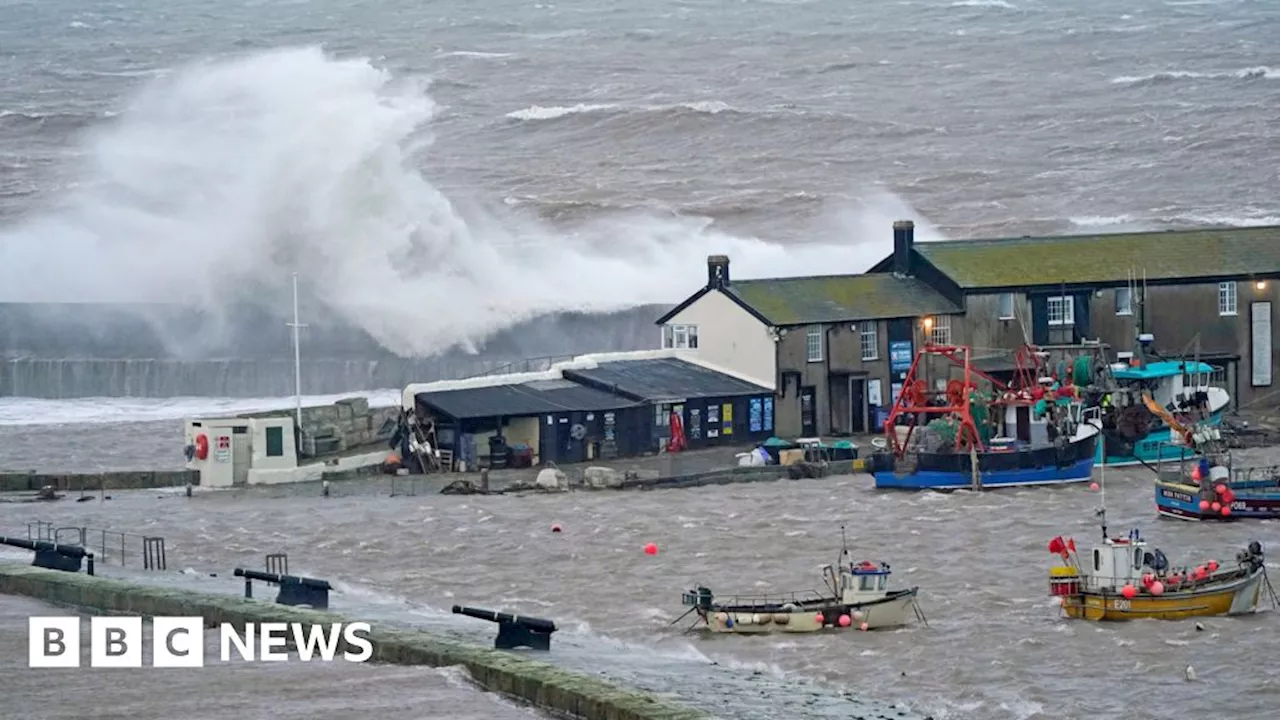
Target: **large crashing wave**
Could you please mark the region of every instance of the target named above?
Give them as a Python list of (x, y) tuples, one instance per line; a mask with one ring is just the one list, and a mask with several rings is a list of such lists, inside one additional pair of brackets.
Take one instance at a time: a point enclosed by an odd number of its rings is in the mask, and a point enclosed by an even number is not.
[[(0, 235), (0, 283), (7, 300), (58, 302), (160, 302), (196, 305), (216, 315), (247, 301), (287, 312), (290, 273), (297, 272), (326, 311), (370, 333), (382, 346), (400, 355), (431, 355), (456, 346), (468, 347), (531, 316), (563, 310), (609, 311), (645, 303), (678, 301), (705, 281), (704, 258), (711, 253), (729, 254), (737, 277), (794, 275), (862, 270), (887, 246), (890, 222), (910, 210), (898, 202), (864, 217), (870, 237), (828, 238), (833, 242), (787, 247), (716, 232), (703, 220), (644, 216), (599, 220), (568, 234), (523, 216), (459, 211), (414, 165), (414, 154), (428, 144), (434, 107), (424, 78), (398, 78), (364, 60), (334, 60), (315, 47), (266, 52), (191, 66), (150, 82), (119, 117), (87, 138), (89, 163), (77, 187), (55, 210)], [(858, 240), (874, 242), (874, 250), (857, 251)]]

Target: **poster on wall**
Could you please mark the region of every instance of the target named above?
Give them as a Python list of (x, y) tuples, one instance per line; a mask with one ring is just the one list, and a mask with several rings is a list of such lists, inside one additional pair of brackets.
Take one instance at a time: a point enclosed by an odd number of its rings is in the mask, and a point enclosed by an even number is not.
[(889, 343), (890, 365), (892, 372), (909, 372), (913, 358), (912, 342), (908, 341), (893, 341)]
[[(691, 408), (689, 420), (689, 440), (700, 440), (702, 433), (700, 410)], [(715, 437), (710, 433), (714, 433), (713, 429), (709, 428), (708, 435)]]
[(764, 431), (772, 431), (774, 427), (774, 397), (765, 397), (763, 413), (764, 417)]
[(722, 433), (727, 436), (733, 434), (733, 405), (730, 403), (726, 403), (722, 405), (722, 422), (723, 428)]
[(893, 383), (891, 386), (891, 392), (892, 396), (891, 403), (896, 404), (898, 398), (901, 392), (903, 387), (903, 383)]
[(231, 438), (228, 436), (218, 436), (215, 454), (215, 460), (220, 463), (225, 463), (230, 461), (231, 457)]
[(763, 428), (763, 400), (760, 398), (752, 398), (749, 403), (749, 431), (752, 433), (760, 432)]
[(869, 405), (878, 407), (882, 405), (882, 385), (880, 379), (873, 379), (868, 382), (868, 403)]

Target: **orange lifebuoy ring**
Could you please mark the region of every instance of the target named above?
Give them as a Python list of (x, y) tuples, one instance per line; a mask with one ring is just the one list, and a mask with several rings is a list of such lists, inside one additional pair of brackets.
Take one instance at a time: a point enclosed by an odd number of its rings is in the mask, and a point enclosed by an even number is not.
[(196, 452), (195, 454), (197, 459), (203, 460), (207, 458), (209, 449), (209, 442), (207, 436), (204, 434), (198, 434), (195, 440)]

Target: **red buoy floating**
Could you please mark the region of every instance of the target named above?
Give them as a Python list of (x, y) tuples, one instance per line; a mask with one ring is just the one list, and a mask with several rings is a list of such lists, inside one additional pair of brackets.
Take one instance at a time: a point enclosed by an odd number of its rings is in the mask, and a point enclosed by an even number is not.
[(644, 551), (647, 555), (654, 556), (658, 554), (658, 546), (654, 543), (650, 542), (644, 546)]
[(847, 627), (851, 625), (852, 621), (849, 615), (843, 614), (839, 617), (838, 622), (841, 627)]
[(1212, 511), (1216, 512), (1220, 511), (1222, 507), (1220, 503), (1215, 501), (1211, 505)]

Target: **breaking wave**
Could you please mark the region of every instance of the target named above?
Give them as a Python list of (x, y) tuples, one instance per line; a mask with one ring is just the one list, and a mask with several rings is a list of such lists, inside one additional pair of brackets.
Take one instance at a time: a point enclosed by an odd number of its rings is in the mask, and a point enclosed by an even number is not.
[[(425, 77), (394, 77), (364, 59), (334, 59), (315, 46), (261, 52), (189, 66), (152, 79), (122, 114), (87, 137), (79, 180), (55, 209), (0, 232), (0, 291), (8, 300), (46, 302), (167, 302), (198, 306), (218, 318), (245, 300), (289, 315), (290, 273), (298, 272), (304, 292), (330, 311), (366, 331), (385, 348), (400, 355), (427, 356), (455, 347), (473, 349), (489, 335), (534, 316), (559, 311), (610, 311), (642, 304), (676, 302), (704, 283), (707, 254), (730, 254), (738, 278), (863, 270), (888, 249), (889, 224), (864, 229), (856, 216), (831, 242), (789, 247), (719, 232), (704, 218), (626, 214), (586, 220), (568, 233), (512, 207), (478, 210), (443, 195), (420, 169), (435, 110)], [(690, 103), (684, 111), (716, 113), (729, 109), (721, 104)], [(931, 239), (928, 226), (916, 218), (920, 239)], [(914, 212), (890, 197), (895, 214)]]
[(1231, 71), (1205, 72), (1189, 71), (1166, 71), (1137, 76), (1121, 76), (1111, 79), (1112, 84), (1127, 85), (1147, 85), (1160, 84), (1188, 80), (1206, 79), (1215, 80), (1257, 80), (1261, 79), (1272, 80), (1280, 79), (1280, 70), (1265, 66), (1259, 66)]
[(741, 112), (721, 101), (698, 101), (673, 105), (664, 105), (632, 107), (616, 104), (585, 104), (581, 103), (570, 106), (545, 106), (535, 105), (528, 108), (507, 113), (506, 117), (517, 120), (552, 120), (573, 115), (606, 112), (627, 112), (631, 111), (652, 112), (690, 112), (714, 115), (725, 112)]

